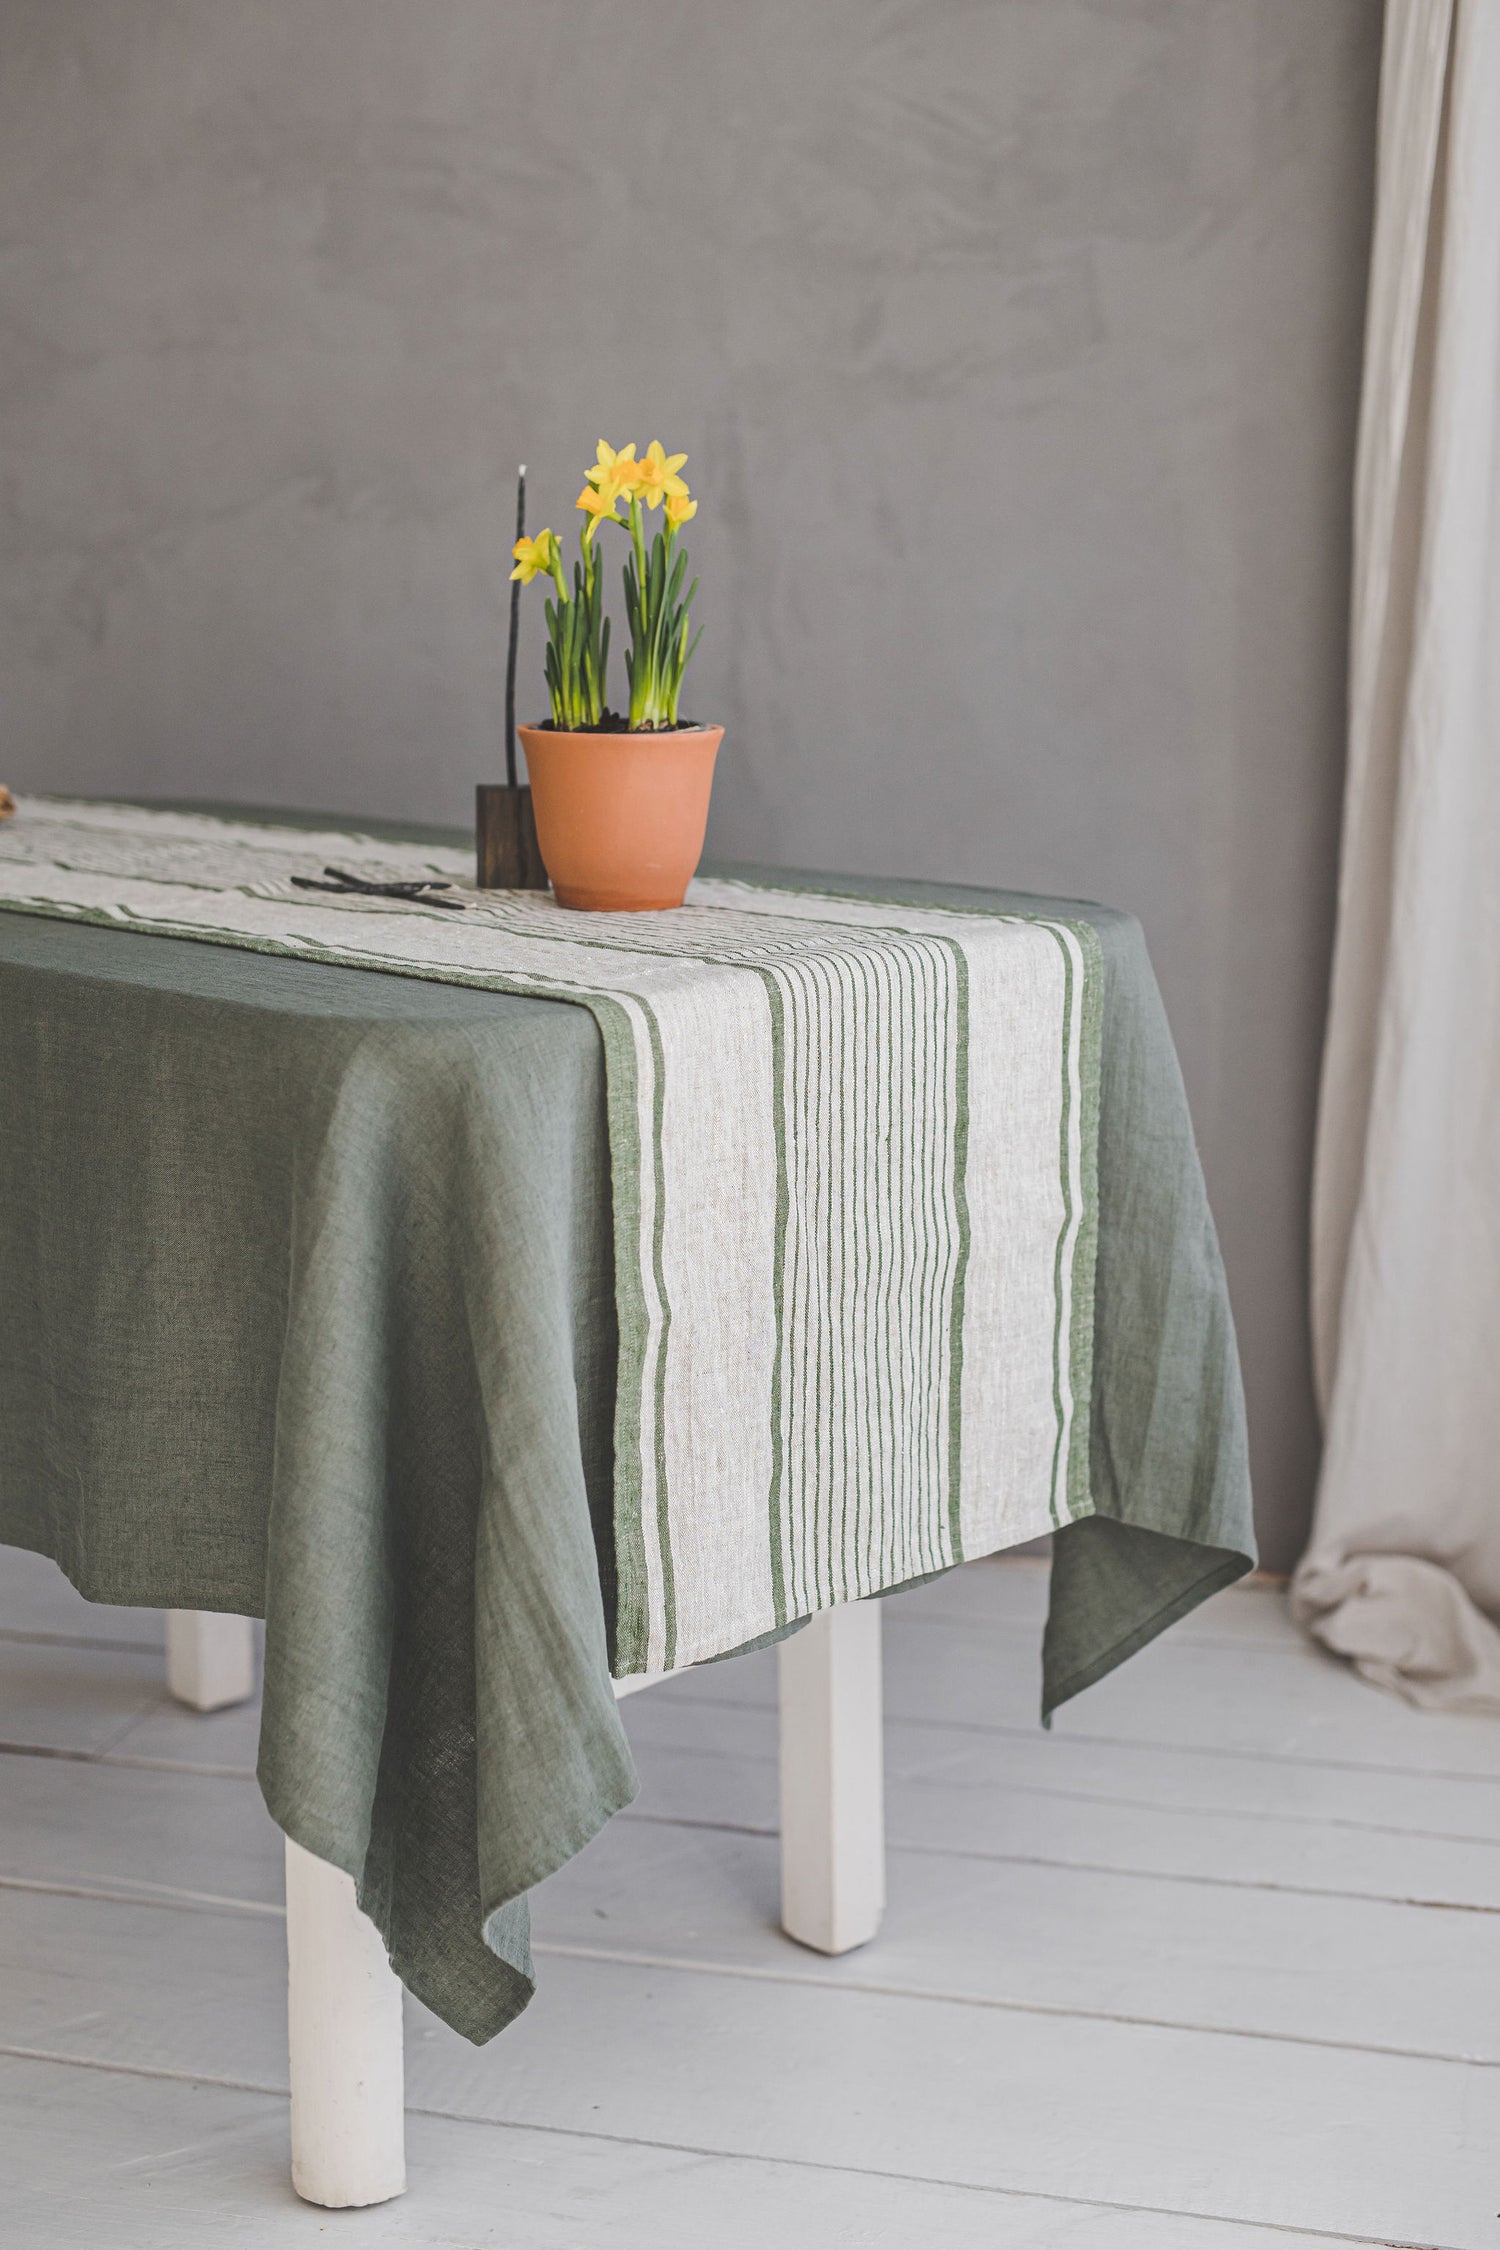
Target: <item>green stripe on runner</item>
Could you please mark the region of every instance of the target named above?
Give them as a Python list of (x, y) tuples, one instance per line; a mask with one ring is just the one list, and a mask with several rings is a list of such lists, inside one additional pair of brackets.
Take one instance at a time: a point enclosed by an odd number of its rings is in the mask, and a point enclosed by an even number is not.
[[(820, 1321), (819, 1471), (816, 1484), (817, 1508), (814, 1521), (814, 1562), (826, 1564), (826, 1581), (820, 1570), (814, 1585), (830, 1606), (836, 1600), (835, 1513), (838, 1495), (835, 1469), (842, 1347), (835, 1268), (835, 1237), (838, 1206), (842, 1203), (832, 1170), (820, 1165), (820, 1184), (824, 1189), (821, 1222), (824, 1244), (823, 1315)], [(837, 961), (819, 962), (817, 1029), (827, 1139), (824, 1144), (845, 1152), (842, 1053), (834, 1051), (834, 1032), (840, 1013), (833, 1004), (833, 985), (838, 973)]]
[(1072, 1266), (1073, 1293), (1070, 1368), (1074, 1403), (1067, 1485), (1068, 1520), (1079, 1520), (1094, 1513), (1091, 1480), (1092, 1388), (1098, 1224), (1098, 1135), (1104, 995), (1103, 948), (1097, 931), (1090, 924), (1069, 924), (1084, 960), (1079, 1033), (1079, 1100), (1081, 1213)]
[[(886, 1579), (894, 1521), (895, 1480), (899, 1470), (897, 1401), (900, 1391), (900, 1375), (892, 1330), (892, 1308), (898, 1296), (901, 1260), (896, 1215), (888, 1188), (901, 1158), (901, 1112), (899, 1076), (890, 1070), (879, 1073), (882, 1106), (877, 1115), (883, 1165), (880, 1284), (877, 1305), (876, 1343), (879, 1423), (877, 1471), (883, 1503), (878, 1512), (874, 1577), (879, 1583)], [(895, 1050), (901, 1019), (902, 966), (900, 956), (893, 949), (877, 956), (884, 985), (883, 1049), (888, 1054)]]
[(852, 1043), (860, 1026), (848, 959), (835, 962), (839, 994), (837, 1017), (840, 1045), (836, 1072), (840, 1115), (839, 1141), (845, 1160), (845, 1192), (838, 1200), (838, 1248), (839, 1318), (836, 1331), (842, 1342), (835, 1481), (839, 1518), (836, 1545), (830, 1533), (830, 1584), (833, 1597), (849, 1599), (851, 1588), (848, 1561), (852, 1447), (850, 1433), (864, 1340), (852, 1315), (860, 1251), (858, 1220), (851, 1184), (857, 1177), (857, 1120), (861, 1100), (860, 1075)]
[(614, 1253), (618, 1351), (614, 1430), (614, 1524), (616, 1579), (616, 1672), (623, 1674), (645, 1670), (649, 1652), (649, 1588), (642, 1519), (643, 1485), (640, 1422), (649, 1323), (640, 1266), (641, 1246), (639, 1095), (635, 1036), (627, 1009), (619, 1002), (601, 997), (590, 1004), (605, 1048), (606, 1099), (613, 1184)]
[(1064, 1252), (1073, 1217), (1070, 1136), (1073, 1097), (1071, 1059), (1074, 984), (1072, 955), (1065, 936), (1055, 927), (1052, 931), (1064, 965), (1064, 988), (1062, 1034), (1062, 1087), (1060, 1137), (1063, 1218), (1054, 1253), (1053, 1376), (1053, 1400), (1057, 1423), (1049, 1496), (1049, 1512), (1054, 1529), (1062, 1522), (1057, 1499), (1058, 1476), (1067, 1429), (1062, 1397), (1062, 1297)]
[[(865, 1074), (860, 1115), (860, 1166), (859, 1251), (854, 1310), (866, 1347), (861, 1357), (856, 1404), (858, 1419), (856, 1518), (850, 1565), (857, 1588), (867, 1589), (874, 1584), (874, 1539), (880, 1520), (881, 1470), (879, 1378), (878, 1360), (880, 1285), (884, 1262), (880, 1225), (882, 1209), (878, 1171), (880, 1140), (880, 1073)], [(884, 1047), (884, 986), (878, 957), (861, 951), (852, 957), (869, 1042), (878, 1055)]]
[(777, 1172), (773, 1267), (773, 1312), (775, 1332), (770, 1410), (772, 1461), (768, 1511), (774, 1612), (778, 1629), (787, 1623), (786, 1568), (782, 1523), (784, 1474), (783, 1417), (783, 1358), (785, 1346), (785, 1254), (789, 1207), (788, 1163), (785, 1124), (786, 1078), (785, 1014), (779, 979), (774, 969), (762, 969), (760, 976), (770, 1012), (772, 1048), (772, 1101)]
[(969, 1032), (968, 964), (962, 949), (955, 941), (943, 941), (950, 946), (955, 969), (954, 1002), (956, 1017), (952, 1192), (958, 1235), (950, 1312), (949, 1425), (949, 1532), (953, 1562), (964, 1560), (962, 1529), (962, 1409), (964, 1305), (970, 1246), (970, 1218), (967, 1196), (969, 1112), (968, 1046)]
[(652, 1251), (653, 1272), (661, 1315), (654, 1381), (656, 1506), (664, 1618), (664, 1670), (674, 1668), (676, 1651), (675, 1579), (671, 1543), (670, 1504), (666, 1459), (665, 1402), (667, 1359), (672, 1319), (665, 1279), (663, 1253), (665, 1202), (663, 1136), (665, 1061), (658, 1020), (648, 1004), (637, 1000), (646, 1023), (653, 1068), (653, 1155), (655, 1188)]

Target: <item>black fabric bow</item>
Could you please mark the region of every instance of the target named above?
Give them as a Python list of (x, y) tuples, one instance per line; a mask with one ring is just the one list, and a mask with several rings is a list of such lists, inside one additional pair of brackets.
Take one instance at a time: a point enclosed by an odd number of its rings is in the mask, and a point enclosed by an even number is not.
[(331, 866), (322, 871), (328, 881), (294, 875), (289, 879), (294, 886), (310, 890), (393, 898), (436, 906), (447, 910), (464, 911), (466, 902), (459, 899), (436, 895), (453, 888), (448, 882), (436, 879), (384, 882), (368, 880)]

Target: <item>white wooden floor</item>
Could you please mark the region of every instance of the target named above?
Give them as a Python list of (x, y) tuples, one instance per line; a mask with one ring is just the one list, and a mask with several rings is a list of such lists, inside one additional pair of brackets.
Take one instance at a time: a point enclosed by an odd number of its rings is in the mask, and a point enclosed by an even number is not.
[(541, 1991), (523, 2022), (479, 2052), (413, 2006), (408, 2027), (411, 2192), (382, 2211), (334, 2215), (298, 2206), (287, 2184), (280, 1845), (253, 1784), (254, 1712), (195, 1718), (164, 1701), (157, 1616), (87, 1608), (48, 1564), (0, 1549), (0, 2241), (32, 2249), (200, 2250), (203, 2244), (494, 2245), (523, 2250), (843, 2250), (843, 2245), (1079, 2250), (1304, 2250), (1327, 2241), (1494, 2249), (1500, 2222), (1500, 1726), (1414, 1714), (1307, 1648), (1268, 1589), (1225, 1595), (1040, 1732), (1034, 1720), (1043, 1565), (979, 1564), (886, 1612), (891, 1910), (880, 1942), (840, 1961), (801, 1952), (777, 1933), (773, 1663), (763, 1656), (715, 1668), (624, 1705), (644, 1784), (639, 1802), (535, 1901)]

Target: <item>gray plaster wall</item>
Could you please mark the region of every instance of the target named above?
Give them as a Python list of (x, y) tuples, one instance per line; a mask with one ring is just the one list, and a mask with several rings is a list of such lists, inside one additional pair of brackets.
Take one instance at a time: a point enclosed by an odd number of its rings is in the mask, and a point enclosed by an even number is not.
[[(1012, 884), (1111, 899), (1143, 916), (1178, 1037), (1241, 1323), (1267, 1559), (1285, 1568), (1304, 1526), (1317, 1454), (1304, 1309), (1305, 1203), (1340, 796), (1347, 540), (1380, 26), (1376, 0), (574, 0), (540, 9), (477, 0), (0, 0), (0, 779), (66, 791), (188, 793), (459, 820), (498, 756), (512, 467), (528, 460), (538, 521), (565, 526), (596, 437), (685, 447), (702, 510), (692, 541), (705, 632), (688, 702), (728, 726), (710, 843), (721, 855)], [(530, 597), (522, 716), (541, 713), (539, 601)]]

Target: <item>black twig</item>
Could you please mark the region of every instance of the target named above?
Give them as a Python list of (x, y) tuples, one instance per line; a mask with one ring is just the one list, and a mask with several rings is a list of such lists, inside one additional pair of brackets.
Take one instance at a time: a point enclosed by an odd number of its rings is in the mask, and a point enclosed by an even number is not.
[(465, 911), (465, 901), (439, 895), (451, 889), (451, 884), (441, 879), (381, 882), (363, 878), (333, 867), (325, 867), (323, 873), (327, 880), (292, 875), (289, 882), (296, 887), (325, 892), (386, 897), (458, 911)]
[[(510, 609), (506, 680), (505, 733), (507, 784), (513, 789), (517, 784), (515, 713), (515, 696), (521, 587), (519, 581), (512, 581), (510, 589)], [(525, 534), (525, 465), (521, 464), (518, 472), (516, 538), (518, 543)]]

